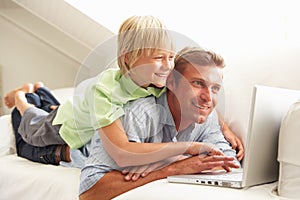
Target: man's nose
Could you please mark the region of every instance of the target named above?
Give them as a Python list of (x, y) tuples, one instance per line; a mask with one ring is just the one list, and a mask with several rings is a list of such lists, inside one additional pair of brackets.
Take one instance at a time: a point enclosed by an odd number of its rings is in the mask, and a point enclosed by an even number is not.
[(200, 94), (200, 98), (206, 102), (210, 102), (212, 101), (212, 97), (211, 93), (212, 95), (210, 88), (208, 87), (206, 87), (202, 89)]

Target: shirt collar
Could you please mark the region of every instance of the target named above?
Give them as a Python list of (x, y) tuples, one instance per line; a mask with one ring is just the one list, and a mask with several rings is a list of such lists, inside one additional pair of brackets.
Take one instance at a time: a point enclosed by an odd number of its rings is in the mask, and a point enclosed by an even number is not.
[[(162, 94), (162, 96), (158, 98), (157, 99), (157, 103), (164, 107), (166, 112), (167, 117), (166, 118), (166, 124), (168, 124), (168, 125), (176, 127), (174, 122), (173, 117), (170, 110), (167, 99), (167, 91), (166, 93)], [(191, 123), (187, 128), (181, 131), (181, 132), (190, 131), (194, 129), (196, 123)]]
[(165, 87), (163, 88), (159, 88), (151, 87), (143, 88), (134, 83), (130, 78), (123, 75), (122, 75), (119, 81), (121, 87), (130, 94), (134, 97), (138, 98), (147, 96), (152, 95), (156, 97), (160, 97), (164, 92), (165, 94), (166, 89)]
[(167, 123), (165, 124), (176, 127), (174, 122), (173, 117), (169, 108), (168, 102), (167, 99), (167, 92), (163, 94), (158, 98), (157, 99), (157, 103), (162, 106), (165, 110), (166, 117), (165, 120), (167, 120), (163, 123)]

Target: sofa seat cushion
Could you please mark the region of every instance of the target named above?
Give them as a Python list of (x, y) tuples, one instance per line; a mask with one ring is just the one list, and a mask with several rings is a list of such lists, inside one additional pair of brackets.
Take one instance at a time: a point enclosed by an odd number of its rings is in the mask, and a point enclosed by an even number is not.
[(70, 199), (74, 200), (78, 199), (79, 182), (80, 174), (80, 170), (76, 168), (68, 168), (59, 166), (47, 165), (43, 164), (35, 163), (26, 159), (19, 157), (15, 154), (0, 157), (0, 176), (2, 181), (0, 181), (0, 199), (21, 199), (25, 200), (40, 199), (46, 200), (61, 199)]
[(211, 186), (207, 186), (192, 184), (169, 183), (166, 178), (161, 180), (155, 181), (127, 192), (115, 198), (114, 200), (137, 199), (149, 200), (158, 199), (166, 199), (179, 200), (186, 199), (191, 200), (195, 199), (228, 200), (238, 199), (245, 200), (278, 200), (277, 195), (272, 193), (273, 189), (277, 186), (277, 182), (252, 187), (243, 189), (238, 189), (221, 187)]

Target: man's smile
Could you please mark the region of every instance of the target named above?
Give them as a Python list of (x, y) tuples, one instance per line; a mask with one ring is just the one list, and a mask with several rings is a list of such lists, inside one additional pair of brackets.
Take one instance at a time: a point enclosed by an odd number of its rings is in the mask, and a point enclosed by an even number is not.
[(211, 107), (206, 105), (200, 105), (194, 102), (192, 104), (197, 108), (202, 110), (205, 111), (209, 110)]

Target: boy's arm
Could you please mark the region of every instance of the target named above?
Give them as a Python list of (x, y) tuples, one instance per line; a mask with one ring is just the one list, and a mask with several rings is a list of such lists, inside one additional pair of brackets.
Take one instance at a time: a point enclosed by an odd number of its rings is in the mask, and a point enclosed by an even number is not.
[(136, 181), (131, 181), (129, 182), (124, 180), (124, 176), (118, 171), (113, 171), (109, 172), (102, 177), (93, 187), (84, 193), (80, 196), (80, 200), (91, 200), (98, 199), (96, 200), (105, 199), (111, 199), (121, 194), (130, 190), (146, 184), (153, 181), (165, 178), (171, 175), (185, 174), (189, 174), (198, 173), (202, 171), (211, 169), (225, 165), (231, 168), (232, 167), (237, 168), (238, 166), (233, 163), (233, 158), (225, 156), (209, 156), (203, 157), (197, 156), (193, 156), (193, 157), (173, 163), (173, 164), (151, 173), (147, 176)]
[(143, 143), (129, 142), (120, 120), (116, 120), (116, 121), (109, 125), (98, 130), (99, 135), (101, 139), (103, 145), (105, 149), (108, 153), (115, 161), (120, 167), (134, 166), (139, 165), (143, 165), (155, 162), (171, 157), (179, 155), (184, 154), (196, 155), (202, 152), (210, 152), (211, 154), (224, 155), (218, 149), (208, 144), (197, 142), (180, 142), (172, 143), (174, 142), (166, 143)]

